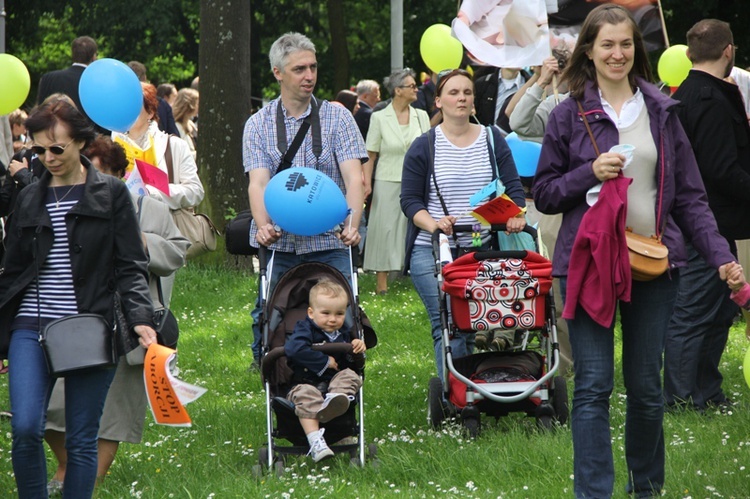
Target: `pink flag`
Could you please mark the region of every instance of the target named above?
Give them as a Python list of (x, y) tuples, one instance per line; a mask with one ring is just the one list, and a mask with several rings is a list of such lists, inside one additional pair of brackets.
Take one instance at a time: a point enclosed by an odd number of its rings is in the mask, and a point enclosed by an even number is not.
[(169, 196), (169, 182), (167, 173), (152, 165), (143, 161), (136, 159), (135, 162), (142, 179), (145, 184), (153, 186)]

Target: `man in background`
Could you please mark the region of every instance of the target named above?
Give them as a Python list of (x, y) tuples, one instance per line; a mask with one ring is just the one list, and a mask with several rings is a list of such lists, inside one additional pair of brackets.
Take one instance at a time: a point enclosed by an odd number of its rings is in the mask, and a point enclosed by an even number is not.
[(365, 140), (369, 129), (370, 120), (374, 107), (380, 100), (380, 86), (375, 80), (360, 80), (357, 84), (355, 88), (360, 106), (358, 111), (354, 116), (356, 122), (362, 135)]
[(71, 45), (72, 65), (65, 69), (53, 71), (43, 75), (39, 83), (37, 99), (37, 105), (42, 103), (46, 98), (55, 93), (62, 93), (69, 96), (73, 101), (78, 109), (88, 118), (87, 114), (81, 105), (79, 94), (79, 83), (82, 75), (87, 66), (96, 60), (98, 48), (96, 41), (88, 36), (82, 36), (73, 40)]
[[(736, 256), (736, 240), (750, 238), (750, 128), (739, 88), (726, 80), (734, 65), (735, 48), (729, 23), (707, 18), (697, 23), (687, 33), (688, 55), (694, 67), (673, 97), (679, 102), (678, 115), (692, 146), (706, 190), (709, 205), (716, 220), (720, 234), (728, 241), (732, 251)], [(723, 378), (719, 366), (730, 328), (739, 307), (729, 299), (729, 290), (716, 271), (707, 264), (687, 240), (688, 266), (681, 269), (678, 295), (666, 336), (664, 374), (664, 393), (668, 408), (692, 408), (700, 412), (713, 408), (725, 409), (732, 405), (722, 389)]]

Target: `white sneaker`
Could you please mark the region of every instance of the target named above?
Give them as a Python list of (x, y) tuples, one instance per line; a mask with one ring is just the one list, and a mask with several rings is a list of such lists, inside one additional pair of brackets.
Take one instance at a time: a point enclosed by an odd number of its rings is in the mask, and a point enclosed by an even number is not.
[(349, 399), (344, 393), (327, 393), (321, 408), (317, 413), (317, 419), (321, 422), (325, 423), (345, 413), (349, 407)]
[(334, 456), (334, 452), (328, 447), (323, 436), (324, 432), (324, 428), (308, 435), (308, 440), (310, 444), (310, 450), (308, 453), (316, 463), (320, 461)]

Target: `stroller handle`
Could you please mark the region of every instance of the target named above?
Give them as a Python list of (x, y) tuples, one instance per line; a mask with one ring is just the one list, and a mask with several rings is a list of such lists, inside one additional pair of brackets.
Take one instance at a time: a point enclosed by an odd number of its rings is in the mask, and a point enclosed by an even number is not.
[(264, 245), (260, 244), (258, 248), (259, 270), (262, 274), (266, 274), (267, 265), (269, 256), (268, 255), (270, 250)]
[[(476, 226), (471, 224), (458, 224), (453, 226), (453, 233), (462, 233), (473, 232)], [(486, 225), (476, 224), (480, 225), (481, 229), (488, 230), (492, 232), (501, 232), (505, 231), (507, 227), (506, 224), (498, 224)], [(527, 223), (521, 231), (527, 233), (536, 240), (538, 236), (537, 229)], [(439, 228), (432, 233), (432, 239), (433, 245), (438, 244), (440, 235), (445, 233)]]
[[(477, 253), (478, 257), (482, 259), (491, 258), (513, 258), (522, 259), (527, 256), (527, 250), (491, 250)], [(445, 233), (440, 229), (433, 231), (431, 240), (434, 255), (438, 260), (440, 253), (440, 236)], [(521, 231), (530, 235), (533, 239), (535, 243), (535, 251), (539, 252), (538, 245), (538, 230), (528, 224)], [(477, 225), (459, 224), (453, 226), (454, 234), (457, 233), (473, 232)], [(481, 225), (481, 229), (488, 229), (495, 234), (506, 230), (506, 224), (494, 224), (490, 226), (486, 225)]]

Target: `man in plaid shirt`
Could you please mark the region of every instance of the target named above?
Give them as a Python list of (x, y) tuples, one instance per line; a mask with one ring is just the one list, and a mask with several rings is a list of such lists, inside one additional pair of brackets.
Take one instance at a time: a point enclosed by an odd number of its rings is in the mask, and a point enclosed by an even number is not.
[[(352, 114), (342, 107), (313, 98), (318, 69), (314, 44), (306, 37), (298, 33), (287, 33), (275, 41), (269, 53), (272, 70), (281, 88), (281, 95), (248, 119), (243, 136), (243, 157), (244, 169), (249, 178), (248, 194), (253, 217), (249, 237), (252, 246), (264, 245), (275, 252), (270, 284), (271, 291), (282, 274), (295, 265), (311, 261), (327, 263), (340, 271), (350, 279), (350, 258), (346, 247), (358, 244), (361, 238), (358, 230), (363, 204), (363, 187), (362, 164), (368, 160), (365, 145)], [(303, 121), (313, 110), (313, 105), (317, 110), (319, 126), (313, 117), (312, 124), (293, 160), (293, 166), (314, 168), (328, 175), (344, 192), (351, 213), (344, 222), (342, 231), (338, 234), (332, 230), (315, 236), (297, 236), (278, 230), (269, 216), (264, 205), (264, 191), (270, 179), (279, 169), (283, 154), (294, 139)], [(256, 362), (260, 354), (260, 332), (256, 322), (260, 311), (257, 305), (252, 314), (254, 335), (253, 352)], [(279, 147), (279, 122), (282, 118), (287, 147)], [(314, 148), (316, 125), (319, 128), (320, 151)]]

